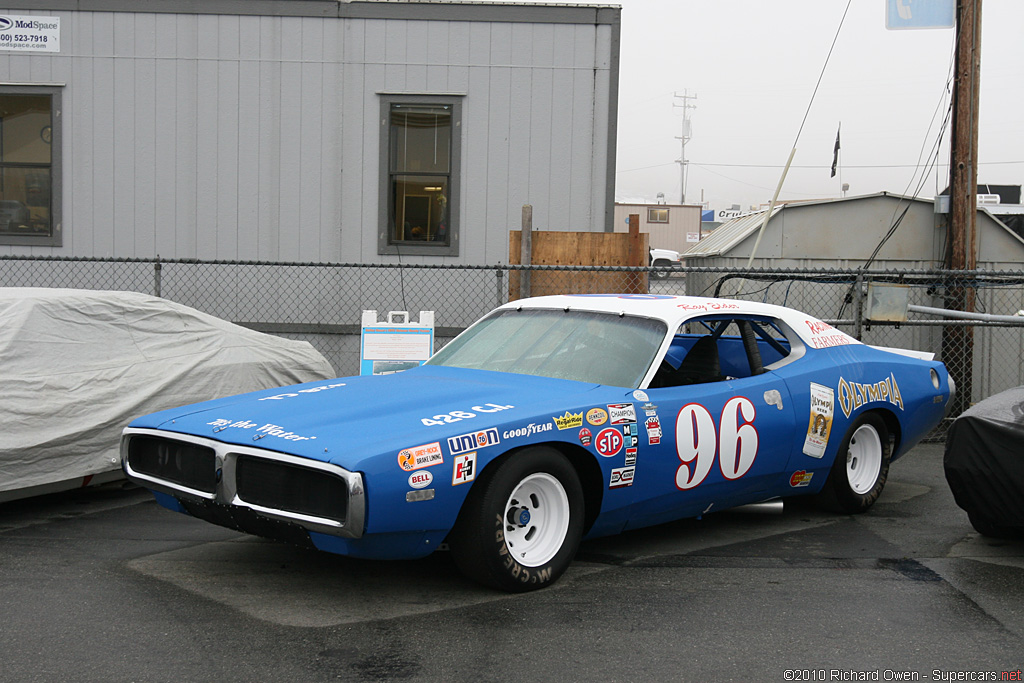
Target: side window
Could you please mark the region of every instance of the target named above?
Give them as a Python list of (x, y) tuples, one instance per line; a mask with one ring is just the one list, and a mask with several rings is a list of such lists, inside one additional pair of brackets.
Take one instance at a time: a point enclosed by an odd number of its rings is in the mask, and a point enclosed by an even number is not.
[(380, 218), (383, 224), (379, 232), (378, 253), (387, 254), (458, 255), (458, 233), (457, 216), (460, 164), (461, 102), (450, 98), (394, 95), (382, 97)]
[(785, 364), (794, 357), (793, 333), (779, 321), (769, 318), (718, 316), (710, 316), (689, 321), (681, 327), (651, 384), (651, 388), (696, 384), (744, 378), (762, 374), (768, 370)]
[(13, 245), (61, 246), (61, 235), (59, 210), (60, 166), (60, 130), (59, 125), (60, 89), (54, 87), (0, 86), (0, 244)]

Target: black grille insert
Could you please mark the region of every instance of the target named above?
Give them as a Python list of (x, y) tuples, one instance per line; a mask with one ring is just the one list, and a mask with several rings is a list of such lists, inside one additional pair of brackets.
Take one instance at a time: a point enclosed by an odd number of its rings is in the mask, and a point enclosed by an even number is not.
[(138, 473), (207, 493), (214, 494), (216, 486), (216, 459), (214, 449), (187, 442), (153, 436), (137, 435), (130, 438), (128, 446), (128, 462), (132, 470)]
[(253, 505), (332, 520), (344, 524), (348, 501), (347, 483), (339, 477), (325, 471), (246, 455), (239, 455), (236, 464), (235, 480), (237, 494), (243, 500)]

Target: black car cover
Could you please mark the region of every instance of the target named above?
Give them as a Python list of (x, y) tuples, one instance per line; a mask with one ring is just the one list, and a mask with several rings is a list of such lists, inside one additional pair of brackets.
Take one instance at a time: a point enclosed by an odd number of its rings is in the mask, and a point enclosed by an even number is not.
[(956, 418), (947, 434), (944, 458), (945, 475), (958, 506), (967, 511), (973, 526), (983, 535), (1024, 538), (1024, 386), (1002, 392), (980, 402)]

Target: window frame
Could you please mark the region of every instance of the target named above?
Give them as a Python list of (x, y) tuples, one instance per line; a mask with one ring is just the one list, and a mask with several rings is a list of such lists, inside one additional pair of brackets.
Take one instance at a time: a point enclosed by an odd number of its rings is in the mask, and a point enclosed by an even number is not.
[[(669, 213), (669, 209), (664, 207), (648, 207), (647, 223), (666, 224), (670, 222)], [(664, 211), (664, 220), (651, 217), (657, 213), (659, 214)]]
[[(380, 130), (378, 229), (378, 255), (400, 255), (458, 256), (459, 252), (459, 211), (461, 191), (462, 95), (397, 94), (380, 93)], [(451, 140), (449, 182), (447, 207), (448, 215), (448, 243), (422, 243), (396, 242), (392, 240), (392, 212), (390, 152), (391, 107), (396, 104), (417, 105), (442, 105), (451, 107)]]
[[(51, 98), (50, 123), (51, 134), (50, 141), (50, 162), (49, 166), (50, 184), (50, 231), (48, 235), (20, 235), (0, 233), (0, 246), (33, 246), (62, 247), (62, 128), (61, 124), (62, 100), (63, 87), (58, 85), (2, 85), (0, 89), (0, 95), (18, 95), (35, 96), (46, 95)], [(0, 168), (4, 168), (3, 159), (0, 159)]]

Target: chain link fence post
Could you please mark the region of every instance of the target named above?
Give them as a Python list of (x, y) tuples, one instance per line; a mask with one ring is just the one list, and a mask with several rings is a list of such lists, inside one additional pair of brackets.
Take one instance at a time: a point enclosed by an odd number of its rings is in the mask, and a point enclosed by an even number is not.
[(162, 264), (158, 255), (154, 264), (154, 295), (157, 297), (161, 297), (162, 281), (161, 283), (162, 273)]
[(862, 340), (863, 326), (863, 289), (864, 277), (863, 270), (858, 268), (855, 282), (854, 301), (854, 337), (858, 340)]
[(496, 269), (496, 281), (497, 285), (496, 292), (496, 307), (501, 306), (504, 302), (505, 293), (504, 274), (504, 269)]

